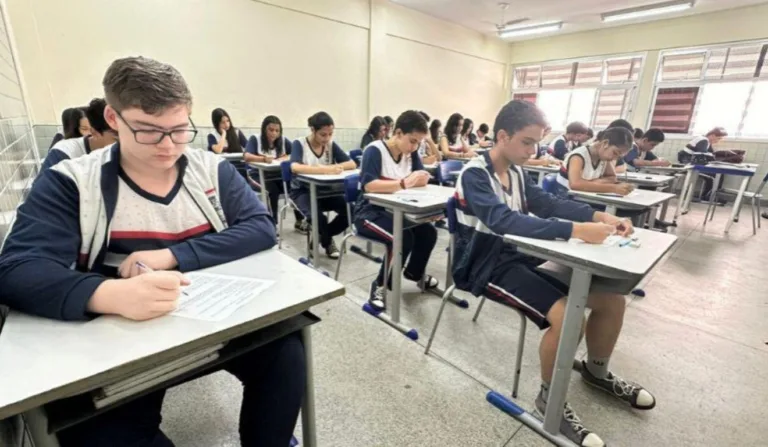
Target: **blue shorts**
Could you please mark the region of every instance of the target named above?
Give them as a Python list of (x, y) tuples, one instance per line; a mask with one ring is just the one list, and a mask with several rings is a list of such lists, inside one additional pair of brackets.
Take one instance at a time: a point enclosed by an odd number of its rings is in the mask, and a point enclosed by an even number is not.
[(568, 295), (568, 286), (537, 269), (537, 267), (546, 261), (532, 257), (523, 258), (519, 256), (505, 260), (503, 254), (490, 276), (485, 292), (486, 297), (500, 303), (514, 308), (521, 311), (542, 330), (550, 326), (546, 316), (552, 306), (559, 300)]

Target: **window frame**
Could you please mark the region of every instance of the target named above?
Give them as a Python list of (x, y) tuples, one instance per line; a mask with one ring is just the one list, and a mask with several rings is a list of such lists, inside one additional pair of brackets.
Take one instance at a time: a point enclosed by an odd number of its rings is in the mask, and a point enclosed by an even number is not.
[[(628, 119), (636, 108), (639, 90), (642, 84), (647, 60), (647, 52), (634, 52), (630, 53), (613, 54), (566, 59), (551, 60), (531, 63), (523, 63), (511, 66), (511, 87), (508, 93), (508, 99), (512, 100), (515, 94), (537, 94), (549, 90), (578, 90), (595, 88), (595, 93), (589, 122), (585, 124), (597, 130), (603, 129), (593, 126), (597, 115), (597, 109), (601, 90), (623, 90), (629, 93), (623, 110), (624, 114), (618, 118)], [(590, 84), (576, 85), (577, 70), (572, 73), (571, 81), (573, 85), (553, 87), (542, 87), (543, 74), (545, 67), (579, 63), (595, 62), (596, 61), (602, 62), (602, 78), (599, 84)], [(608, 62), (616, 60), (640, 58), (640, 67), (637, 80), (630, 80), (618, 82), (608, 83)], [(538, 87), (515, 88), (516, 74), (517, 69), (531, 68), (538, 67), (539, 71)], [(564, 132), (566, 129), (557, 129), (553, 126), (552, 132)], [(567, 107), (570, 111), (571, 93)], [(630, 65), (630, 75), (632, 71), (632, 65)]]
[[(672, 139), (682, 139), (694, 136), (693, 129), (703, 95), (704, 87), (709, 84), (719, 84), (750, 83), (750, 92), (739, 122), (738, 129), (727, 138), (732, 141), (763, 142), (768, 141), (768, 133), (763, 136), (754, 137), (741, 135), (747, 114), (757, 83), (762, 82), (768, 82), (768, 77), (764, 71), (768, 70), (766, 50), (768, 46), (768, 39), (758, 39), (692, 47), (675, 48), (660, 50), (653, 79), (653, 88), (646, 122), (647, 126), (652, 122), (659, 89), (678, 88), (698, 88), (699, 90), (693, 110), (690, 128), (688, 133), (666, 133)], [(699, 78), (681, 81), (661, 81), (664, 60), (664, 56), (698, 53), (705, 51), (705, 56)], [(755, 73), (751, 78), (723, 78), (731, 52), (732, 48), (750, 46), (762, 46), (761, 55), (756, 62)], [(726, 53), (719, 79), (707, 79), (706, 74), (712, 52), (725, 49)]]

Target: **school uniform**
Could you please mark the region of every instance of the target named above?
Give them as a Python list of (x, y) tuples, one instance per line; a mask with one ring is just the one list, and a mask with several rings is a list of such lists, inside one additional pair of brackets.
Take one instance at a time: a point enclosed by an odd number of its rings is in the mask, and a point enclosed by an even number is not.
[[(393, 216), (383, 208), (372, 204), (364, 197), (365, 186), (369, 183), (378, 180), (403, 180), (413, 172), (425, 169), (417, 152), (406, 155), (401, 154), (399, 158), (395, 159), (384, 141), (376, 141), (365, 149), (361, 166), (361, 193), (356, 204), (354, 216), (354, 224), (359, 234), (385, 243), (390, 254), (388, 260), (392, 262), (391, 252), (393, 241)], [(437, 232), (434, 226), (428, 223), (418, 224), (411, 222), (406, 219), (404, 223), (402, 254), (406, 277), (415, 280), (420, 280), (424, 276), (429, 258), (437, 240)], [(383, 286), (384, 269), (390, 267), (382, 265), (377, 280), (378, 286)], [(391, 288), (391, 275), (389, 275), (388, 287)]]
[(366, 132), (363, 136), (360, 143), (360, 147), (361, 149), (365, 149), (367, 147), (373, 142), (377, 140), (376, 136), (368, 132)]
[[(678, 162), (685, 164), (691, 163), (693, 155), (698, 154), (706, 154), (713, 161), (715, 160), (714, 155), (714, 151), (710, 142), (706, 136), (696, 136), (688, 143), (684, 149), (678, 152)], [(708, 201), (713, 188), (714, 179), (703, 176), (698, 176), (704, 184), (704, 189), (702, 197), (702, 200)], [(724, 176), (721, 176), (721, 179), (717, 189), (722, 187)]]
[(558, 195), (564, 198), (568, 198), (568, 191), (570, 190), (568, 176), (570, 160), (574, 157), (582, 158), (583, 162), (582, 178), (589, 181), (599, 179), (603, 177), (609, 162), (597, 159), (593, 159), (588, 147), (584, 146), (576, 149), (570, 152), (563, 163), (557, 176), (557, 191)]
[(566, 155), (574, 148), (574, 143), (566, 140), (565, 135), (560, 135), (554, 139), (550, 142), (549, 147), (552, 148), (553, 154), (554, 157), (560, 160), (565, 160)]
[(445, 137), (447, 141), (449, 151), (455, 153), (462, 154), (466, 152), (462, 138), (460, 134), (456, 135), (455, 139), (453, 143), (451, 143), (451, 139), (445, 134), (440, 138)]
[(49, 151), (41, 167), (41, 173), (45, 170), (55, 165), (64, 160), (75, 159), (91, 153), (92, 150), (100, 149), (102, 148), (91, 148), (90, 141), (90, 136), (61, 140), (54, 144)]
[(476, 135), (473, 133), (469, 133), (466, 140), (469, 146), (473, 146), (479, 143)]
[(49, 150), (57, 143), (62, 140), (64, 140), (64, 135), (61, 133), (57, 132), (54, 136), (50, 145), (49, 146)]
[[(44, 171), (34, 184), (26, 201), (20, 206), (17, 220), (0, 255), (0, 302), (27, 313), (58, 320), (87, 320), (97, 317), (86, 309), (96, 289), (105, 281), (117, 277), (117, 266), (131, 253), (138, 250), (169, 249), (178, 262), (178, 271), (186, 272), (226, 263), (271, 248), (276, 242), (274, 229), (266, 209), (229, 163), (207, 152), (187, 148), (178, 162), (178, 180), (166, 197), (160, 197), (142, 189), (120, 167), (121, 148), (117, 145), (73, 160), (66, 160)], [(303, 397), (305, 372), (304, 351), (297, 333), (255, 350), (221, 366), (239, 378), (244, 385), (240, 432), (243, 445), (288, 445)], [(58, 433), (61, 446), (172, 446), (159, 427), (164, 390), (159, 390)]]
[[(323, 247), (328, 247), (332, 241), (332, 237), (344, 232), (348, 226), (348, 220), (346, 204), (343, 197), (335, 196), (318, 199), (318, 229)], [(335, 142), (331, 142), (329, 146), (325, 146), (320, 154), (316, 154), (309, 145), (308, 138), (303, 138), (293, 142), (290, 162), (311, 166), (326, 166), (350, 161), (349, 157)], [(290, 194), (293, 201), (307, 220), (311, 223), (311, 215), (310, 194), (308, 186), (294, 178), (292, 181)], [(336, 212), (336, 217), (329, 223), (324, 213), (328, 211)], [(318, 188), (318, 195), (324, 193), (323, 188)]]
[[(248, 141), (243, 133), (238, 128), (237, 132), (238, 134), (239, 146), (241, 147), (230, 148), (227, 141), (225, 140), (223, 149), (221, 153), (242, 153), (247, 146)], [(213, 152), (213, 146), (219, 143), (221, 139), (221, 135), (216, 132), (213, 132), (208, 134), (207, 138), (208, 142), (208, 150)]]
[(639, 169), (635, 165), (635, 160), (641, 160), (654, 161), (659, 159), (652, 151), (642, 151), (637, 144), (633, 144), (632, 149), (623, 157), (623, 161), (630, 166), (636, 169)]
[(557, 218), (580, 222), (592, 221), (594, 211), (588, 205), (558, 198), (545, 192), (518, 166), (511, 166), (509, 170), (510, 188), (505, 188), (495, 172), (489, 154), (486, 153), (467, 162), (458, 179), (455, 196), (458, 202), (457, 211), (459, 226), (456, 248), (457, 258), (452, 271), (457, 287), (477, 295), (484, 294), (489, 298), (520, 310), (542, 329), (550, 326), (545, 317), (553, 304), (568, 294), (566, 285), (536, 269), (544, 261), (518, 252), (515, 246), (504, 242), (501, 235), (510, 234), (547, 240), (570, 239), (572, 232), (573, 222), (552, 219)]
[[(275, 146), (268, 148), (263, 147), (260, 136), (253, 135), (249, 138), (244, 152), (255, 155), (262, 156), (269, 156), (276, 159), (290, 154), (291, 143), (285, 136), (275, 141)], [(266, 188), (269, 196), (269, 205), (272, 216), (274, 222), (277, 223), (277, 215), (279, 208), (279, 197), (283, 192), (283, 188), (280, 174), (276, 172), (273, 176), (266, 172), (265, 184), (260, 185), (261, 188)], [(248, 173), (255, 181), (260, 182), (258, 169), (248, 166)]]

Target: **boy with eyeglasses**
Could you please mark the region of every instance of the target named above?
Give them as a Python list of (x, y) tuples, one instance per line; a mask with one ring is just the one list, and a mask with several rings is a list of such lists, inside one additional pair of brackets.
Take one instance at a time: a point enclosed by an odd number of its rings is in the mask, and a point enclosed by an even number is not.
[[(0, 257), (0, 302), (23, 312), (60, 320), (86, 320), (102, 314), (119, 315), (132, 320), (147, 320), (172, 312), (186, 280), (182, 273), (229, 262), (270, 248), (276, 243), (275, 230), (267, 210), (236, 170), (225, 160), (213, 154), (188, 147), (198, 133), (189, 117), (192, 98), (186, 83), (176, 68), (150, 59), (133, 57), (113, 61), (103, 80), (107, 105), (103, 114), (109, 126), (119, 134), (119, 142), (109, 148), (72, 160), (64, 160), (41, 174), (23, 205)], [(222, 368), (236, 376), (244, 385), (239, 432), (243, 446), (288, 446), (304, 394), (305, 370), (304, 349), (298, 334), (292, 334), (222, 364)], [(164, 389), (139, 398), (58, 433), (61, 446), (173, 446), (159, 428)]]

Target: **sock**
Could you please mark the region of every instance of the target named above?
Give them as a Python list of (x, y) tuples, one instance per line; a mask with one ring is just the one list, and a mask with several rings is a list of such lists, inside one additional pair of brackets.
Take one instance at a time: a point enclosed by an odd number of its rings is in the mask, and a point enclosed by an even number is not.
[(608, 364), (611, 357), (593, 357), (588, 355), (588, 359), (586, 363), (586, 366), (589, 372), (594, 376), (601, 379), (604, 378), (608, 375)]
[(547, 402), (548, 400), (548, 396), (550, 384), (542, 381), (541, 386), (541, 394), (544, 401)]

